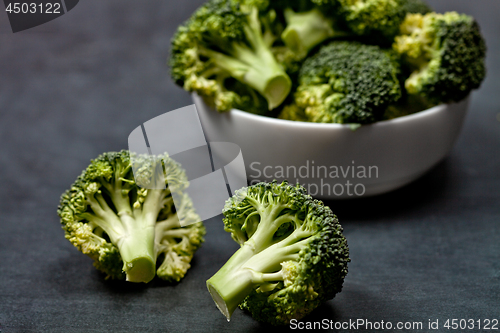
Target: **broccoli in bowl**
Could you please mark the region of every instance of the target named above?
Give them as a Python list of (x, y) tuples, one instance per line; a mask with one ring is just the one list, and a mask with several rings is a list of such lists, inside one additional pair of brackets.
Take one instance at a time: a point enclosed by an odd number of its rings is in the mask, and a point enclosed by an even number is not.
[[(170, 63), (172, 77), (180, 87), (203, 98), (205, 103), (220, 112), (236, 109), (260, 115), (294, 121), (350, 124), (351, 128), (408, 115), (437, 105), (463, 101), (474, 89), (479, 88), (486, 74), (485, 64), (486, 46), (477, 23), (471, 16), (453, 12), (438, 14), (423, 0), (299, 0), (295, 1), (243, 0), (210, 0), (199, 9), (180, 27), (172, 40)], [(328, 73), (320, 68), (335, 68)]]

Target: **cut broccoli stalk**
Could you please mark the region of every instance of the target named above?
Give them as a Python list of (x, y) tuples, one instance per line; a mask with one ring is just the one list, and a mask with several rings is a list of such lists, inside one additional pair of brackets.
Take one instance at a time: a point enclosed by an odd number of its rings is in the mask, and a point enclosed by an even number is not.
[(267, 291), (269, 286), (273, 286), (280, 281), (284, 281), (284, 274), (280, 264), (292, 260), (296, 260), (302, 247), (308, 240), (301, 239), (301, 237), (307, 237), (311, 235), (302, 233), (299, 237), (299, 232), (289, 238), (271, 246), (256, 254), (257, 249), (253, 247), (251, 240), (244, 244), (216, 274), (207, 281), (207, 286), (213, 299), (219, 309), (226, 317), (229, 320), (232, 314), (239, 304), (249, 295), (252, 290), (259, 288)]
[(123, 270), (126, 275), (126, 281), (133, 282), (144, 282), (146, 283), (152, 280), (156, 274), (154, 248), (154, 225), (145, 229), (128, 231), (130, 235), (129, 237), (118, 241), (118, 248), (122, 257), (123, 263)]
[(333, 20), (327, 18), (316, 8), (306, 12), (295, 12), (288, 7), (284, 12), (287, 25), (281, 36), (284, 43), (301, 58), (305, 58), (310, 50), (327, 39), (345, 34), (341, 32), (336, 32), (333, 28)]
[(208, 57), (219, 67), (227, 71), (233, 77), (241, 82), (250, 86), (260, 93), (265, 98), (268, 103), (268, 108), (272, 110), (281, 104), (287, 96), (291, 88), (291, 81), (288, 76), (269, 51), (265, 49), (261, 49), (256, 52), (243, 45), (235, 45), (233, 48), (232, 56), (228, 56), (212, 50), (206, 49), (201, 49), (200, 53)]
[(252, 281), (252, 270), (242, 268), (248, 259), (252, 257), (254, 253), (249, 246), (244, 246), (238, 250), (222, 268), (213, 276), (207, 282), (207, 286), (210, 293), (218, 308), (229, 321), (233, 312), (244, 299), (254, 288), (254, 284)]
[(244, 32), (249, 46), (243, 43), (234, 42), (228, 47), (220, 46), (227, 55), (213, 50), (206, 47), (200, 47), (200, 53), (210, 59), (216, 66), (221, 68), (228, 72), (231, 76), (243, 83), (248, 85), (256, 90), (267, 100), (269, 111), (280, 105), (288, 95), (291, 89), (291, 81), (282, 66), (280, 66), (264, 39), (261, 30), (261, 25), (258, 17), (258, 13), (255, 8), (248, 16), (249, 24), (245, 26)]

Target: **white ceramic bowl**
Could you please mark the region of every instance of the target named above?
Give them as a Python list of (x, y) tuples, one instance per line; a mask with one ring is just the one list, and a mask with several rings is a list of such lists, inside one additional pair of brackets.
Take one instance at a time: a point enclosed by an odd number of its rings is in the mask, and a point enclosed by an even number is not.
[(212, 142), (221, 141), (236, 143), (241, 148), (246, 168), (247, 177), (251, 182), (289, 179), (290, 184), (298, 182), (306, 187), (314, 197), (326, 199), (342, 199), (376, 195), (396, 189), (407, 184), (420, 177), (447, 156), (459, 134), (468, 108), (468, 99), (456, 104), (441, 105), (413, 114), (395, 119), (363, 126), (353, 131), (347, 125), (298, 122), (283, 120), (260, 116), (237, 110), (232, 110), (226, 113), (219, 113), (205, 104), (201, 97), (193, 95), (207, 140)]

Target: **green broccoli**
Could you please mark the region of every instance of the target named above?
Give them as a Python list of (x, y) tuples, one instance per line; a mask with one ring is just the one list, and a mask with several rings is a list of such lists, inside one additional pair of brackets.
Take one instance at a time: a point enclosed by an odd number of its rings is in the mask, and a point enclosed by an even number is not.
[(286, 181), (280, 184), (274, 183), (260, 183), (237, 191), (234, 196), (227, 201), (223, 210), (225, 228), (241, 246), (220, 270), (207, 281), (207, 286), (219, 310), (229, 319), (238, 305), (249, 312), (255, 319), (276, 325), (288, 323), (292, 319), (300, 319), (312, 311), (323, 302), (332, 298), (341, 290), (350, 259), (346, 240), (342, 233), (343, 230), (336, 217), (321, 201), (313, 200), (302, 186), (290, 186)]
[(407, 13), (413, 13), (426, 14), (432, 12), (432, 10), (428, 3), (423, 0), (401, 0), (402, 2), (402, 6), (406, 14)]
[(328, 3), (318, 5), (309, 0), (300, 0), (298, 1), (272, 1), (270, 5), (283, 15), (286, 27), (282, 33), (281, 38), (284, 44), (295, 54), (298, 59), (303, 59), (314, 47), (331, 38), (345, 36), (349, 34), (338, 26), (335, 12), (336, 4), (336, 0), (329, 1)]
[(281, 119), (285, 120), (300, 121), (307, 122), (308, 120), (303, 108), (298, 107), (296, 103), (292, 103), (284, 106), (280, 113), (278, 114), (278, 118)]
[[(184, 170), (174, 161), (166, 155), (156, 157), (150, 156), (132, 155), (127, 151), (103, 153), (90, 164), (62, 196), (58, 212), (67, 239), (82, 252), (95, 260), (93, 265), (112, 279), (125, 279), (131, 282), (149, 282), (157, 275), (162, 279), (170, 281), (179, 281), (190, 267), (190, 263), (194, 253), (202, 243), (205, 229), (194, 209), (190, 199), (184, 191), (188, 184)], [(169, 180), (164, 189), (144, 189), (148, 184), (163, 177), (162, 167)], [(174, 193), (182, 203), (174, 207), (173, 197)], [(180, 228), (180, 218), (186, 226)]]
[(436, 106), (436, 104), (431, 103), (427, 100), (417, 95), (410, 95), (405, 93), (400, 100), (393, 104), (389, 105), (385, 112), (382, 120), (388, 120), (397, 118), (419, 112)]
[(273, 23), (273, 14), (261, 16), (260, 12), (268, 3), (264, 1), (210, 0), (196, 11), (186, 23), (179, 27), (172, 41), (172, 48), (170, 60), (171, 74), (176, 83), (188, 91), (197, 93), (220, 111), (225, 111), (235, 108), (261, 114), (278, 107), (289, 94), (291, 87), (291, 81), (284, 69), (277, 61), (271, 48), (275, 39), (274, 32), (269, 30)]
[(270, 7), (279, 12), (283, 12), (286, 27), (281, 35), (282, 42), (300, 59), (305, 58), (311, 49), (329, 39), (343, 37), (354, 37), (352, 35), (367, 36), (377, 43), (387, 44), (391, 42), (398, 31), (399, 26), (407, 13), (427, 13), (431, 11), (430, 7), (422, 0), (298, 0), (294, 1), (278, 0), (270, 2)]
[(486, 74), (485, 63), (486, 46), (477, 23), (472, 17), (454, 12), (449, 12), (444, 14), (430, 13), (424, 15), (418, 14), (408, 14), (400, 28), (400, 35), (396, 37), (393, 47), (401, 56), (409, 68), (411, 73), (404, 83), (408, 94), (418, 94), (433, 103), (457, 102), (467, 97), (470, 91), (479, 87)]
[(376, 46), (363, 44), (356, 42), (343, 42), (335, 41), (321, 48), (319, 52), (305, 61), (300, 71), (299, 78), (299, 86), (295, 94), (295, 100), (299, 108), (304, 109), (308, 120), (313, 122), (353, 124), (368, 124), (382, 119), (384, 112), (389, 105), (397, 101), (401, 95), (400, 84), (398, 80), (399, 68), (394, 55)]
[[(347, 26), (354, 34), (361, 36), (367, 36), (371, 39), (376, 39), (378, 43), (386, 43), (392, 40), (398, 32), (399, 25), (403, 20), (406, 14), (404, 6), (402, 6), (402, 0), (335, 0), (337, 3), (337, 15)], [(330, 4), (332, 0), (311, 0), (319, 5)]]
[(301, 58), (305, 58), (311, 49), (322, 42), (330, 38), (335, 36), (336, 33), (333, 27), (333, 20), (327, 18), (316, 8), (306, 12), (295, 12), (287, 7), (284, 13), (288, 24), (282, 35), (282, 39), (285, 44)]
[(377, 43), (386, 44), (390, 43), (397, 34), (399, 26), (407, 13), (427, 13), (431, 11), (430, 7), (422, 0), (310, 0), (282, 1), (272, 1), (272, 7), (282, 9), (286, 22), (286, 28), (281, 35), (283, 42), (301, 58), (305, 57), (311, 49), (329, 39), (341, 37), (366, 36)]
[[(336, 27), (333, 32), (330, 29), (331, 36), (342, 36), (354, 34), (354, 35), (367, 37), (367, 42), (385, 45), (390, 44), (398, 32), (399, 26), (404, 19), (407, 13), (426, 13), (431, 11), (428, 5), (422, 0), (309, 0), (315, 4), (321, 13), (325, 14), (329, 22), (335, 22)], [(317, 19), (316, 23), (310, 20), (307, 24), (312, 25), (320, 23), (324, 25), (324, 19)]]

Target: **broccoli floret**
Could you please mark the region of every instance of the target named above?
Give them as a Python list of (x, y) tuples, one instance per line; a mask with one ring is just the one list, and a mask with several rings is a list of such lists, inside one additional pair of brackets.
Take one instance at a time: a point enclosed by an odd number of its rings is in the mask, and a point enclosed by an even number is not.
[(408, 14), (400, 28), (400, 35), (396, 37), (393, 47), (400, 54), (412, 73), (405, 81), (405, 87), (409, 94), (417, 94), (435, 103), (457, 102), (467, 97), (470, 91), (479, 87), (486, 74), (485, 63), (486, 46), (478, 24), (472, 17), (454, 12), (449, 12), (444, 14), (430, 13), (424, 15), (418, 14)]
[(298, 106), (304, 109), (308, 120), (313, 122), (363, 124), (371, 123), (382, 119), (383, 113), (390, 104), (395, 102), (401, 97), (401, 89), (398, 79), (399, 67), (393, 55), (377, 46), (363, 44), (355, 42), (341, 42), (335, 41), (321, 48), (319, 52), (305, 61), (300, 71), (299, 78), (299, 86), (295, 95), (295, 99)]
[[(406, 13), (401, 0), (336, 0), (338, 8), (337, 12), (339, 16), (354, 34), (362, 36), (368, 36), (372, 39), (374, 38), (380, 43), (391, 41), (398, 32), (399, 25), (403, 20)], [(311, 0), (319, 4), (327, 4), (332, 2), (332, 0)]]
[(394, 104), (389, 105), (383, 116), (383, 120), (388, 120), (397, 118), (419, 112), (430, 108), (436, 105), (421, 97), (417, 95), (412, 95), (404, 94), (400, 100)]
[(408, 13), (413, 13), (426, 14), (432, 12), (431, 8), (427, 2), (423, 0), (401, 0), (402, 2), (402, 6), (405, 12)]
[[(316, 18), (316, 22), (309, 20), (308, 25), (312, 26), (320, 24), (325, 26), (325, 16), (327, 22), (335, 22), (335, 28), (329, 31), (330, 35), (327, 37), (347, 36), (351, 34), (365, 37), (367, 43), (385, 45), (389, 46), (398, 32), (399, 27), (407, 13), (426, 13), (431, 11), (428, 5), (422, 0), (309, 0), (316, 5), (320, 12), (324, 14), (323, 19)], [(343, 33), (342, 29), (348, 31)]]
[[(273, 32), (263, 31), (263, 28), (268, 28), (269, 21), (262, 22), (259, 13), (266, 5), (266, 1), (210, 0), (196, 11), (186, 23), (179, 27), (172, 41), (172, 48), (170, 62), (172, 76), (176, 83), (188, 91), (197, 93), (202, 96), (220, 111), (225, 111), (235, 108), (256, 113), (265, 113), (266, 109), (271, 110), (280, 105), (290, 92), (292, 82), (284, 69), (277, 61), (271, 49)], [(226, 84), (229, 79), (236, 79), (238, 83)], [(231, 86), (238, 85), (238, 90)], [(263, 19), (270, 19), (267, 15)]]
[(291, 186), (284, 182), (280, 184), (274, 183), (260, 183), (237, 191), (234, 196), (227, 201), (223, 210), (225, 230), (231, 233), (232, 238), (242, 246), (213, 277), (207, 281), (207, 286), (216, 304), (223, 314), (229, 319), (237, 306), (249, 311), (255, 319), (277, 325), (287, 323), (292, 319), (300, 319), (312, 311), (321, 303), (334, 297), (336, 293), (340, 292), (347, 272), (347, 265), (350, 260), (346, 240), (342, 233), (342, 228), (333, 212), (320, 201), (312, 199), (301, 185)]
[(272, 2), (272, 6), (282, 11), (285, 21), (286, 27), (281, 36), (285, 45), (296, 54), (299, 59), (305, 58), (314, 47), (331, 38), (347, 36), (349, 34), (340, 28), (337, 23), (336, 12), (337, 4), (336, 0), (327, 1), (321, 4), (316, 4), (309, 0), (301, 0), (299, 1), (282, 1)]
[(292, 103), (283, 107), (281, 111), (278, 116), (279, 119), (296, 121), (300, 121), (307, 122), (308, 120), (303, 108), (298, 107), (296, 103)]
[(316, 8), (306, 12), (295, 12), (291, 9), (287, 8), (284, 12), (287, 23), (287, 26), (282, 35), (282, 38), (285, 44), (301, 58), (305, 58), (311, 49), (322, 42), (336, 35), (333, 26), (333, 20), (327, 18)]
[[(127, 151), (103, 153), (91, 163), (76, 180), (69, 190), (62, 195), (58, 211), (66, 238), (79, 250), (95, 260), (94, 266), (112, 279), (125, 279), (131, 282), (149, 282), (156, 276), (168, 281), (179, 281), (190, 267), (190, 263), (194, 253), (202, 244), (205, 229), (194, 209), (190, 199), (184, 191), (188, 184), (184, 170), (174, 161), (166, 155), (158, 156), (140, 156), (132, 155)], [(163, 177), (162, 168), (169, 179), (163, 189), (144, 189), (148, 184)], [(173, 194), (178, 197), (181, 204), (174, 207)], [(180, 227), (179, 218), (183, 221), (184, 227)]]

